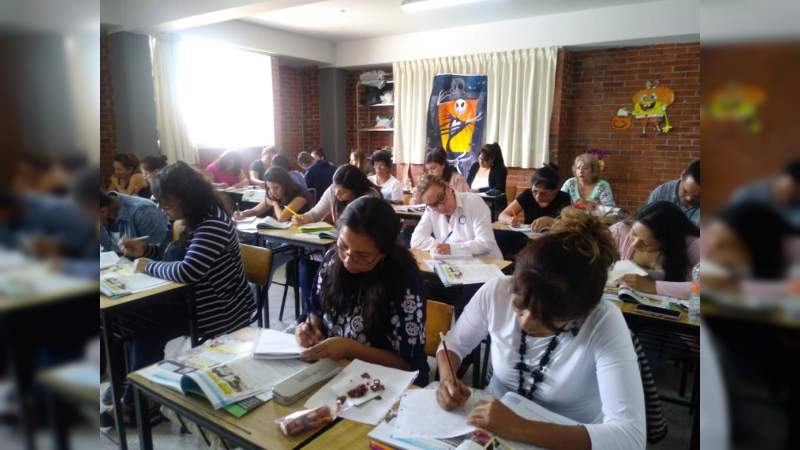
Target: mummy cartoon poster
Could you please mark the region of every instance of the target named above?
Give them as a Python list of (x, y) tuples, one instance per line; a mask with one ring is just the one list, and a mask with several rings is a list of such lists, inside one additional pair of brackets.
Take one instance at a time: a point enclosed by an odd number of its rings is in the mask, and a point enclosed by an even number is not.
[(482, 143), (486, 111), (487, 77), (483, 75), (465, 75), (441, 74), (434, 77), (432, 91), (429, 103), (427, 129), (427, 150), (444, 149), (448, 157), (461, 173), (466, 173), (472, 163), (477, 160), (477, 155)]

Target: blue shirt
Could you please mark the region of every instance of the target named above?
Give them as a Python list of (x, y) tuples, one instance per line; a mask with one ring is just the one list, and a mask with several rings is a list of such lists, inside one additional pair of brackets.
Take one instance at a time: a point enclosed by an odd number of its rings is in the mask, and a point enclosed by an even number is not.
[(118, 239), (124, 236), (133, 237), (150, 236), (144, 242), (156, 245), (163, 251), (169, 240), (169, 233), (168, 220), (165, 214), (149, 199), (117, 193), (109, 193), (110, 196), (114, 196), (119, 203), (116, 218), (107, 220), (102, 224), (100, 232), (100, 244), (107, 251), (112, 250), (118, 253), (122, 253), (117, 244)]
[(20, 195), (21, 213), (9, 223), (0, 224), (0, 245), (12, 248), (20, 248), (23, 239), (27, 236), (39, 236), (50, 240), (59, 245), (62, 256), (75, 257), (84, 257), (90, 254), (96, 259), (96, 247), (94, 227), (91, 220), (83, 213), (76, 204), (69, 199), (47, 195), (26, 193)]
[(312, 188), (316, 190), (316, 198), (319, 199), (332, 183), (332, 177), (336, 170), (336, 166), (326, 160), (318, 160), (307, 169), (305, 176), (305, 180), (308, 188)]
[(648, 200), (648, 204), (660, 201), (667, 201), (678, 206), (685, 215), (689, 219), (697, 226), (700, 226), (701, 213), (699, 201), (697, 204), (687, 206), (682, 202), (678, 196), (678, 190), (680, 182), (680, 179), (664, 183), (653, 190), (649, 196)]

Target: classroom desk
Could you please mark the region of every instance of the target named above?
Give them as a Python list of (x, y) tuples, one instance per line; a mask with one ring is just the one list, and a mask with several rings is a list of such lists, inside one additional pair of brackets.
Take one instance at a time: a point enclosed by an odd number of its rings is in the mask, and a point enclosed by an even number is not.
[[(120, 450), (127, 450), (127, 444), (122, 414), (121, 399), (123, 382), (125, 378), (126, 366), (124, 359), (124, 342), (136, 334), (136, 330), (129, 330), (124, 325), (125, 319), (148, 307), (168, 301), (181, 301), (186, 303), (190, 334), (193, 345), (197, 343), (197, 336), (194, 319), (194, 303), (188, 295), (188, 285), (173, 282), (145, 291), (113, 299), (100, 294), (100, 304), (101, 336), (104, 346), (112, 394), (115, 424)], [(150, 317), (155, 320), (159, 319)]]
[(256, 234), (259, 239), (277, 244), (284, 244), (296, 247), (301, 248), (308, 252), (324, 251), (336, 241), (332, 239), (321, 238), (302, 233), (298, 228), (294, 226), (286, 230), (272, 229), (267, 229), (257, 230)]
[[(17, 390), (20, 401), (19, 418), (27, 449), (35, 449), (34, 433), (36, 418), (32, 405), (33, 393), (36, 375), (36, 350), (51, 349), (55, 345), (69, 343), (81, 344), (96, 332), (96, 322), (92, 321), (94, 307), (93, 300), (97, 287), (97, 282), (87, 281), (67, 290), (25, 298), (0, 297), (0, 345), (4, 345), (10, 378)], [(57, 358), (61, 350), (54, 349), (51, 356)]]
[[(69, 415), (75, 412), (75, 406), (84, 406), (96, 411), (99, 403), (97, 385), (92, 386), (76, 382), (63, 375), (65, 371), (70, 369), (68, 365), (45, 370), (37, 375), (36, 381), (44, 393), (47, 405), (47, 411), (54, 438), (54, 448), (58, 450), (65, 450), (69, 448), (69, 444), (66, 425)], [(99, 368), (90, 363), (78, 363), (97, 374)]]
[[(299, 436), (291, 437), (285, 436), (274, 421), (279, 418), (303, 409), (305, 403), (315, 392), (311, 392), (291, 405), (281, 405), (271, 400), (266, 402), (244, 416), (237, 419), (222, 410), (215, 410), (207, 400), (191, 396), (185, 396), (168, 388), (151, 382), (136, 371), (127, 377), (134, 387), (141, 450), (149, 450), (153, 448), (149, 421), (143, 420), (143, 412), (149, 409), (147, 404), (150, 400), (174, 410), (178, 415), (189, 418), (200, 426), (217, 434), (230, 444), (246, 449), (290, 450), (299, 448), (312, 441), (334, 423)], [(234, 332), (241, 338), (255, 337), (251, 330), (247, 328)], [(338, 364), (345, 365), (350, 362), (342, 360)]]
[(376, 426), (343, 419), (335, 422), (332, 426), (325, 430), (315, 439), (303, 447), (303, 450), (342, 450), (365, 449), (369, 449), (369, 440), (368, 435)]
[(526, 231), (524, 232), (515, 230), (511, 230), (508, 224), (498, 221), (492, 222), (492, 227), (494, 231), (511, 232), (520, 233), (525, 235), (529, 239), (535, 239), (539, 237), (545, 233), (538, 232)]
[[(424, 261), (433, 259), (428, 251), (416, 249), (410, 249), (411, 252), (417, 261), (419, 269), (423, 272), (429, 273), (433, 273), (433, 272), (428, 265), (424, 263)], [(487, 264), (492, 264), (498, 267), (501, 271), (509, 267), (513, 263), (510, 261), (485, 257), (479, 257), (480, 260)]]
[(422, 216), (424, 212), (403, 210), (410, 205), (392, 205), (392, 206), (396, 214), (400, 217), (404, 219), (413, 220), (419, 220)]

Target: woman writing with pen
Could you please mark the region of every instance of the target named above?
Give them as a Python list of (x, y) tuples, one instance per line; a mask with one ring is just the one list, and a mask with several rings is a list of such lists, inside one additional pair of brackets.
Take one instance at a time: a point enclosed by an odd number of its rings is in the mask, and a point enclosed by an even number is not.
[(292, 217), (307, 211), (309, 203), (301, 188), (292, 179), (290, 175), (285, 169), (278, 167), (272, 167), (265, 173), (265, 186), (267, 193), (264, 200), (254, 207), (240, 212), (238, 211), (234, 212), (233, 219), (238, 220), (248, 217), (261, 215), (272, 209), (274, 217), (279, 221), (289, 221)]
[(337, 223), (338, 235), (336, 245), (327, 252), (313, 286), (310, 312), (306, 321), (295, 327), (295, 335), (299, 344), (309, 348), (299, 356), (305, 360), (356, 358), (369, 362), (406, 370), (420, 370), (415, 383), (421, 386), (427, 385), (429, 369), (424, 351), (425, 308), (422, 278), (414, 258), (408, 250), (398, 243), (400, 219), (388, 203), (378, 198), (362, 197), (347, 205)]
[(411, 248), (430, 251), (433, 256), (444, 255), (463, 256), (467, 257), (480, 256), (502, 259), (502, 254), (495, 240), (491, 222), (491, 215), (488, 206), (477, 194), (456, 192), (441, 178), (427, 173), (421, 178), (418, 188), (421, 200), (428, 205), (411, 237)]

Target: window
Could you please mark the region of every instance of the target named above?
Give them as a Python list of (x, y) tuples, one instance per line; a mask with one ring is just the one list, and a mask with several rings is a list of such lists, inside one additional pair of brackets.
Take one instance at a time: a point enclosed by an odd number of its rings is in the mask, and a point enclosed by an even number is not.
[(270, 56), (198, 39), (183, 39), (179, 47), (179, 102), (189, 135), (194, 144), (199, 147), (231, 148), (264, 146), (274, 144), (274, 129), (271, 61)]

